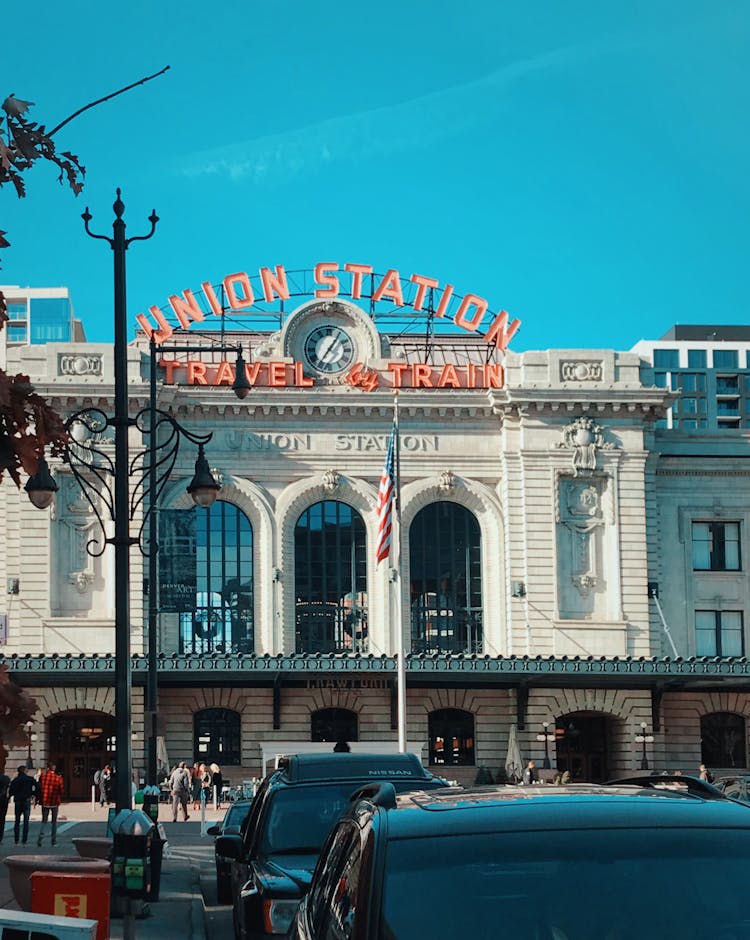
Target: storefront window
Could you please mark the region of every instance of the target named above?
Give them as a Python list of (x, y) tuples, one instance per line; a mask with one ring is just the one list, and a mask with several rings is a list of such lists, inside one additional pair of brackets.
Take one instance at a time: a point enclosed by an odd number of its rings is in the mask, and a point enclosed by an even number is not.
[(429, 760), (431, 765), (471, 765), (475, 764), (474, 747), (474, 716), (469, 712), (459, 709), (440, 709), (430, 713), (428, 717), (429, 741), (430, 755)]
[(311, 742), (349, 742), (358, 740), (358, 723), (357, 714), (352, 710), (340, 708), (325, 708), (313, 712), (311, 716)]
[(733, 768), (746, 766), (745, 719), (737, 714), (725, 712), (716, 712), (701, 717), (701, 760), (710, 768)]
[(241, 726), (239, 713), (230, 709), (218, 708), (208, 708), (196, 712), (194, 716), (194, 761), (208, 764), (215, 762), (221, 767), (241, 764)]

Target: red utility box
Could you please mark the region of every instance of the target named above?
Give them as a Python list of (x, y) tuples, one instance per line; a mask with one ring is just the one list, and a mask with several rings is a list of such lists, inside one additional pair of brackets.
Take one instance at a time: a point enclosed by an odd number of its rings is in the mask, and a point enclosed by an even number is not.
[(109, 929), (110, 899), (111, 877), (107, 874), (79, 874), (39, 871), (32, 873), (32, 912), (66, 917), (92, 919), (98, 921), (96, 940), (108, 940), (110, 934)]

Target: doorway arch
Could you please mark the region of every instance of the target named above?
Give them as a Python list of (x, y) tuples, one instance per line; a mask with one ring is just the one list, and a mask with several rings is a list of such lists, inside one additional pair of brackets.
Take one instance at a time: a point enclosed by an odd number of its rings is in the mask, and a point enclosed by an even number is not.
[(561, 773), (568, 771), (571, 776), (571, 782), (587, 782), (600, 783), (610, 778), (610, 767), (613, 755), (613, 743), (616, 731), (615, 725), (616, 719), (608, 713), (578, 711), (557, 717), (555, 726), (556, 766)]
[(48, 753), (46, 759), (55, 761), (64, 781), (64, 797), (65, 801), (90, 800), (91, 789), (96, 771), (100, 770), (108, 763), (115, 764), (115, 720), (113, 715), (90, 710), (79, 710), (55, 714), (48, 719)]

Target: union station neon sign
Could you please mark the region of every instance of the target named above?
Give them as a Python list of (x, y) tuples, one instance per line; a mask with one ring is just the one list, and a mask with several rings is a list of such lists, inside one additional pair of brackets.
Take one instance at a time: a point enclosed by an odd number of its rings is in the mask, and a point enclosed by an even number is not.
[[(381, 302), (431, 313), (434, 317), (449, 320), (456, 326), (471, 333), (478, 333), (487, 344), (503, 352), (522, 323), (517, 319), (509, 320), (508, 312), (502, 310), (492, 315), (487, 300), (476, 294), (456, 295), (454, 286), (448, 283), (441, 285), (438, 279), (418, 274), (402, 277), (397, 268), (389, 268), (384, 275), (376, 275), (371, 265), (352, 263), (320, 262), (313, 268), (314, 284), (311, 293), (316, 298), (326, 300), (347, 296), (354, 300), (369, 298), (373, 304)], [(283, 265), (259, 268), (254, 290), (251, 277), (245, 272), (231, 273), (224, 278), (219, 289), (225, 303), (220, 302), (216, 287), (206, 280), (199, 286), (204, 298), (203, 305), (190, 288), (169, 296), (166, 305), (181, 329), (189, 329), (193, 323), (202, 323), (209, 315), (222, 316), (227, 310), (235, 312), (247, 311), (259, 302), (270, 303), (289, 300), (292, 295), (287, 272)], [(153, 305), (148, 308), (151, 319), (144, 314), (138, 314), (135, 319), (148, 338), (160, 346), (174, 334), (175, 328), (162, 308)]]

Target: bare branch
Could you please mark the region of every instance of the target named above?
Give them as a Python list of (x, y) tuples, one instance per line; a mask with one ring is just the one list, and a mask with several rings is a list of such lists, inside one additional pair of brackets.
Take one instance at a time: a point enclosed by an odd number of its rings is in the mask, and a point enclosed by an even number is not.
[(107, 101), (133, 88), (143, 84), (163, 74), (170, 69), (169, 65), (160, 71), (122, 88), (117, 91), (90, 103), (79, 109), (65, 119), (50, 131), (47, 136), (51, 137), (63, 127), (85, 111), (97, 105)]

